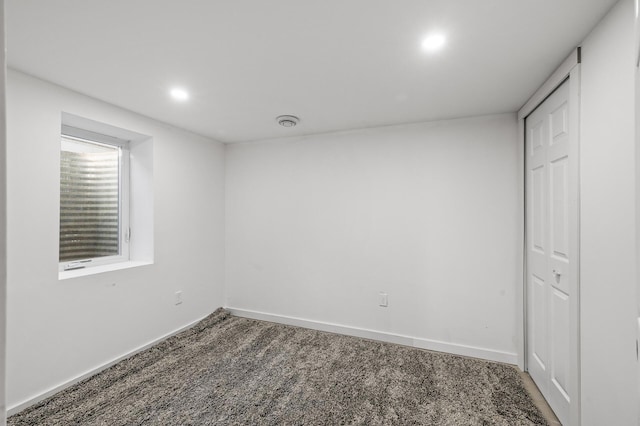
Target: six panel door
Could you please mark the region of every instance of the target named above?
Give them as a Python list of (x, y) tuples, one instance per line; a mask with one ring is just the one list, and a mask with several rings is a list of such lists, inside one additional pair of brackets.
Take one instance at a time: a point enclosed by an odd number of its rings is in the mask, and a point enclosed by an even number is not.
[(562, 424), (568, 424), (570, 403), (569, 386), (570, 312), (569, 263), (571, 259), (569, 247), (569, 83), (567, 80), (526, 119), (526, 123), (527, 241), (527, 350), (529, 373)]

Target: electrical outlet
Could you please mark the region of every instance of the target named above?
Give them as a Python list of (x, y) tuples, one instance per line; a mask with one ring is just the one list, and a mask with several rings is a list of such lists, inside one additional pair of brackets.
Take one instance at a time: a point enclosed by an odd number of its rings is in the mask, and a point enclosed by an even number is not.
[(182, 299), (182, 291), (176, 291), (175, 294), (175, 305), (179, 305), (182, 304), (183, 300)]
[(388, 294), (384, 292), (380, 292), (379, 295), (379, 306), (382, 307), (387, 307), (388, 305)]

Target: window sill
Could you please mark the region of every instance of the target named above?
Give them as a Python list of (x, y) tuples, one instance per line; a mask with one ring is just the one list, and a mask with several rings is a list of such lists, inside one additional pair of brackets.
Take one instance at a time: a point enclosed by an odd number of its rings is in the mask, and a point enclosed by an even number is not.
[(108, 272), (153, 264), (153, 262), (147, 261), (125, 261), (106, 265), (94, 266), (81, 269), (66, 271), (59, 271), (59, 280), (69, 279), (78, 277), (87, 276)]

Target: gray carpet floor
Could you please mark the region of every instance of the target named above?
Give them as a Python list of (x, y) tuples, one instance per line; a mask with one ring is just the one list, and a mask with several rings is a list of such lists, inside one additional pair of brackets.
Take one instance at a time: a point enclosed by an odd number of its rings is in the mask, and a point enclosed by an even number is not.
[(8, 425), (328, 425), (354, 424), (375, 425), (543, 425), (547, 424), (527, 393), (516, 369), (512, 366), (351, 337), (235, 317), (221, 308), (194, 327), (164, 341), (9, 418)]

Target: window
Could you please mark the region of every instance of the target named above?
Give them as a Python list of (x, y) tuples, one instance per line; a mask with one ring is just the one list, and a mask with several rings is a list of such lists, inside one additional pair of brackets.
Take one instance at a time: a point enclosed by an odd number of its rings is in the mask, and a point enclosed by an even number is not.
[(129, 260), (129, 142), (117, 138), (63, 125), (62, 130), (60, 158), (60, 226), (59, 253), (60, 271), (67, 271)]
[(154, 140), (152, 136), (65, 112), (61, 112), (60, 149), (60, 179), (59, 270), (58, 279), (62, 280), (154, 264), (154, 199), (153, 152)]

